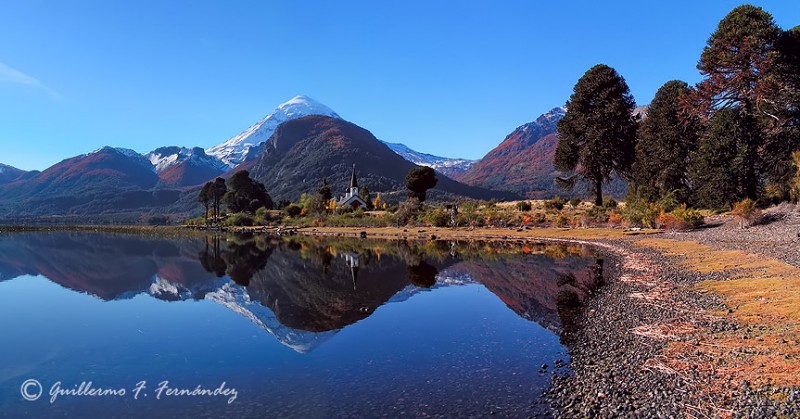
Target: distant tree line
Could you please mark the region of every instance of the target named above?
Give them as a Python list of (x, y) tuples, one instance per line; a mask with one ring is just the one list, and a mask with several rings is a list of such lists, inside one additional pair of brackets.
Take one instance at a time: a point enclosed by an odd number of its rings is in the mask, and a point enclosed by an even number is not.
[(704, 78), (694, 86), (674, 79), (659, 88), (643, 119), (634, 114), (635, 102), (624, 79), (611, 67), (601, 64), (593, 67), (578, 81), (568, 102), (566, 115), (558, 124), (559, 141), (554, 158), (555, 167), (565, 174), (556, 180), (565, 187), (574, 187), (578, 179), (589, 185), (596, 205), (602, 205), (602, 185), (616, 175), (629, 181), (629, 198), (653, 201), (667, 198), (699, 207), (722, 208), (744, 199), (767, 201), (800, 200), (800, 26), (785, 31), (778, 27), (771, 15), (759, 7), (744, 5), (735, 8), (723, 19), (708, 40), (697, 66)]

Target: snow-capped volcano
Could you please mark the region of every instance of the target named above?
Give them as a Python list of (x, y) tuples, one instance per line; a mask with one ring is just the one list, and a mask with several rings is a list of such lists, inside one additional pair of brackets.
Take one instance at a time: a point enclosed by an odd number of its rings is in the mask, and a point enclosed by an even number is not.
[(416, 151), (401, 143), (392, 143), (381, 141), (393, 151), (405, 159), (417, 165), (430, 167), (450, 177), (466, 172), (476, 161), (467, 159), (442, 157)]
[(206, 153), (219, 159), (229, 167), (232, 168), (245, 160), (249, 149), (267, 141), (278, 126), (284, 122), (312, 115), (321, 115), (341, 119), (332, 109), (306, 96), (299, 95), (284, 103), (264, 118), (241, 133), (216, 146), (206, 149)]

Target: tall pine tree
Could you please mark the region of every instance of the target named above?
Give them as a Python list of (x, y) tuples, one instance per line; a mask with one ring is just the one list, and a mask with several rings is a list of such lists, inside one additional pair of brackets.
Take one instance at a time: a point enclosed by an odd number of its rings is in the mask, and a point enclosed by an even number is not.
[(744, 113), (740, 108), (718, 110), (714, 116), (706, 133), (700, 139), (697, 150), (692, 157), (689, 169), (689, 177), (692, 188), (692, 204), (703, 208), (718, 208), (729, 207), (734, 203), (745, 198), (754, 199), (758, 188), (758, 178), (754, 170), (757, 155), (751, 145), (758, 142), (751, 137), (761, 135), (754, 127), (753, 117)]
[(637, 124), (632, 113), (635, 107), (635, 102), (624, 79), (612, 68), (606, 65), (600, 64), (591, 68), (579, 79), (568, 102), (566, 115), (558, 123), (559, 141), (555, 152), (554, 163), (558, 170), (569, 173), (578, 172), (561, 181), (572, 187), (577, 176), (589, 182), (595, 199), (595, 205), (602, 206), (602, 183), (610, 181), (613, 172), (624, 177), (628, 175), (635, 156), (636, 132)]
[(771, 15), (759, 7), (743, 5), (733, 9), (719, 24), (717, 29), (709, 38), (697, 66), (704, 78), (697, 86), (697, 102), (708, 115), (719, 109), (739, 107), (744, 114), (751, 115), (761, 112), (761, 107), (768, 99), (769, 87), (765, 77), (773, 72), (778, 56), (776, 45), (781, 35), (781, 31), (775, 23)]
[(685, 118), (682, 113), (682, 98), (690, 93), (690, 88), (686, 82), (675, 80), (666, 83), (659, 89), (649, 107), (646, 118), (640, 125), (638, 142), (636, 146), (636, 160), (633, 167), (633, 181), (630, 185), (631, 191), (639, 197), (652, 202), (673, 193), (679, 202), (686, 202), (689, 195), (689, 186), (686, 169), (690, 153), (697, 144), (698, 126), (693, 120)]

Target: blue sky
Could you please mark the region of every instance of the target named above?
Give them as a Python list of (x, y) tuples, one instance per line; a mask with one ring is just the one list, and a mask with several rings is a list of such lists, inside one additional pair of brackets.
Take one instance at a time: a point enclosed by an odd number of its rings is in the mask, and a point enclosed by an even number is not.
[[(43, 169), (63, 159), (107, 145), (129, 147), (142, 153), (163, 145), (212, 146), (235, 135), (293, 96), (303, 93), (333, 108), (339, 115), (372, 131), (379, 139), (404, 143), (423, 152), (455, 157), (480, 158), (516, 127), (565, 102), (578, 78), (592, 65), (603, 62), (614, 67), (626, 78), (639, 105), (648, 103), (660, 85), (675, 78), (694, 83), (700, 78), (695, 66), (707, 38), (722, 17), (741, 2), (724, 1), (616, 2), (522, 1), (188, 1), (14, 1), (4, 2), (0, 16), (0, 162), (26, 169)], [(758, 1), (786, 29), (800, 24), (800, 1)]]

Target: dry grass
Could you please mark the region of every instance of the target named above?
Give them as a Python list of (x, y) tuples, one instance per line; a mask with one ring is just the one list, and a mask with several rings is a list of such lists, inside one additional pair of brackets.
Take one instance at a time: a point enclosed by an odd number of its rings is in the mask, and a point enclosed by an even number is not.
[(640, 244), (661, 250), (665, 254), (683, 257), (683, 266), (702, 273), (724, 273), (729, 280), (725, 281), (706, 281), (698, 285), (699, 288), (715, 292), (724, 296), (728, 305), (734, 309), (734, 313), (738, 319), (757, 324), (800, 324), (800, 268), (762, 256), (735, 250), (720, 250), (694, 242), (680, 242), (667, 239), (648, 239), (638, 240)]
[[(645, 238), (636, 242), (640, 245), (656, 249), (668, 255), (679, 256), (685, 268), (704, 273), (722, 273), (727, 280), (704, 281), (693, 287), (700, 292), (713, 292), (723, 297), (730, 311), (708, 314), (738, 322), (743, 326), (735, 332), (719, 332), (699, 331), (690, 339), (684, 339), (670, 343), (664, 352), (666, 366), (675, 371), (703, 370), (713, 377), (712, 389), (724, 389), (745, 379), (756, 385), (775, 384), (785, 386), (800, 386), (800, 294), (800, 268), (762, 256), (739, 251), (722, 250), (694, 242), (685, 242), (666, 239)], [(657, 334), (658, 330), (644, 328), (639, 334)]]

